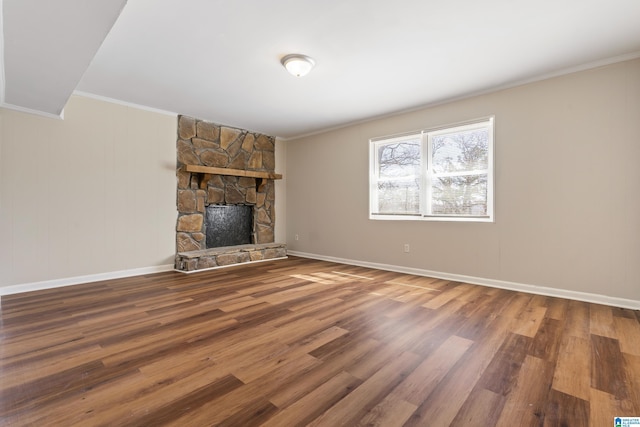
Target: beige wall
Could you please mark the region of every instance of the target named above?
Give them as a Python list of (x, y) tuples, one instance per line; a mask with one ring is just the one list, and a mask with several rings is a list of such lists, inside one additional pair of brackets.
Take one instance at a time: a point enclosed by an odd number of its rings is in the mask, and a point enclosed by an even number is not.
[[(276, 143), (276, 171), (286, 176), (276, 183), (276, 241), (286, 241), (290, 250), (303, 253), (598, 294), (640, 301), (640, 166), (640, 59), (369, 122), (298, 140)], [(158, 266), (171, 265), (174, 257), (176, 117), (81, 97), (73, 97), (65, 110), (65, 120), (60, 121), (0, 109), (0, 287)], [(496, 116), (496, 223), (398, 222), (368, 220), (368, 138), (490, 115)], [(402, 252), (404, 242), (412, 245), (409, 255)]]
[[(287, 142), (287, 243), (290, 250), (307, 254), (391, 265), (473, 277), (597, 294), (639, 301), (640, 292), (640, 59), (564, 76), (425, 109), (360, 124), (334, 131)], [(496, 205), (494, 223), (383, 221), (368, 220), (368, 138), (462, 121), (495, 114)], [(403, 243), (411, 244), (411, 253), (403, 253)]]
[(174, 264), (176, 207), (175, 206), (176, 117), (82, 97), (73, 96), (66, 108), (64, 120), (54, 120), (7, 110), (0, 110), (0, 249), (0, 286), (4, 286), (168, 265)]

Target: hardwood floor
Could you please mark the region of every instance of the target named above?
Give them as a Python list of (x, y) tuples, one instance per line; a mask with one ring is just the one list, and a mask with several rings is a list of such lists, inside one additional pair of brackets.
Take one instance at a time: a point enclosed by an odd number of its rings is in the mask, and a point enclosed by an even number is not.
[(76, 426), (224, 426), (340, 426), (612, 426), (614, 416), (640, 416), (640, 312), (453, 282), (291, 257), (284, 260), (185, 275), (171, 272), (2, 297), (0, 333), (0, 419), (4, 425)]

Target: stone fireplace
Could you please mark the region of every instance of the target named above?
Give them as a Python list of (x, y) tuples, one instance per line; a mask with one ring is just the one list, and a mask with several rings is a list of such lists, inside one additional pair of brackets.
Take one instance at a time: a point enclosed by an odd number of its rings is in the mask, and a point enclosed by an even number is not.
[[(192, 271), (245, 262), (286, 257), (286, 245), (274, 243), (275, 209), (275, 188), (273, 180), (280, 177), (275, 171), (275, 139), (269, 136), (215, 124), (186, 116), (178, 116), (177, 162), (177, 198), (178, 216), (176, 228), (176, 243), (177, 251), (175, 267), (181, 271)], [(251, 208), (252, 214), (250, 240), (248, 244), (208, 248), (206, 214), (208, 206), (246, 206)]]

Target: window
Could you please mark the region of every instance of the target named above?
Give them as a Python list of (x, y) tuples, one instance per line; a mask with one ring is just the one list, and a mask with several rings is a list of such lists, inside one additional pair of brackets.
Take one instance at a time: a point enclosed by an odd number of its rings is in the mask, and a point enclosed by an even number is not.
[(486, 221), (493, 221), (493, 118), (466, 124), (423, 131), (392, 137), (370, 140), (371, 158), (370, 175), (370, 219), (406, 219)]

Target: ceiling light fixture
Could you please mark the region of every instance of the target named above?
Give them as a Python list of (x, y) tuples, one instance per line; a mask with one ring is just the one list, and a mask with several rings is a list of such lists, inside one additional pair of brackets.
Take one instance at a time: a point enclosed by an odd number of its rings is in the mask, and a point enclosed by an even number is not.
[(302, 77), (309, 73), (311, 69), (315, 66), (315, 61), (311, 58), (305, 55), (297, 54), (291, 54), (284, 56), (281, 60), (282, 65), (286, 68), (288, 72), (294, 76), (298, 77)]

